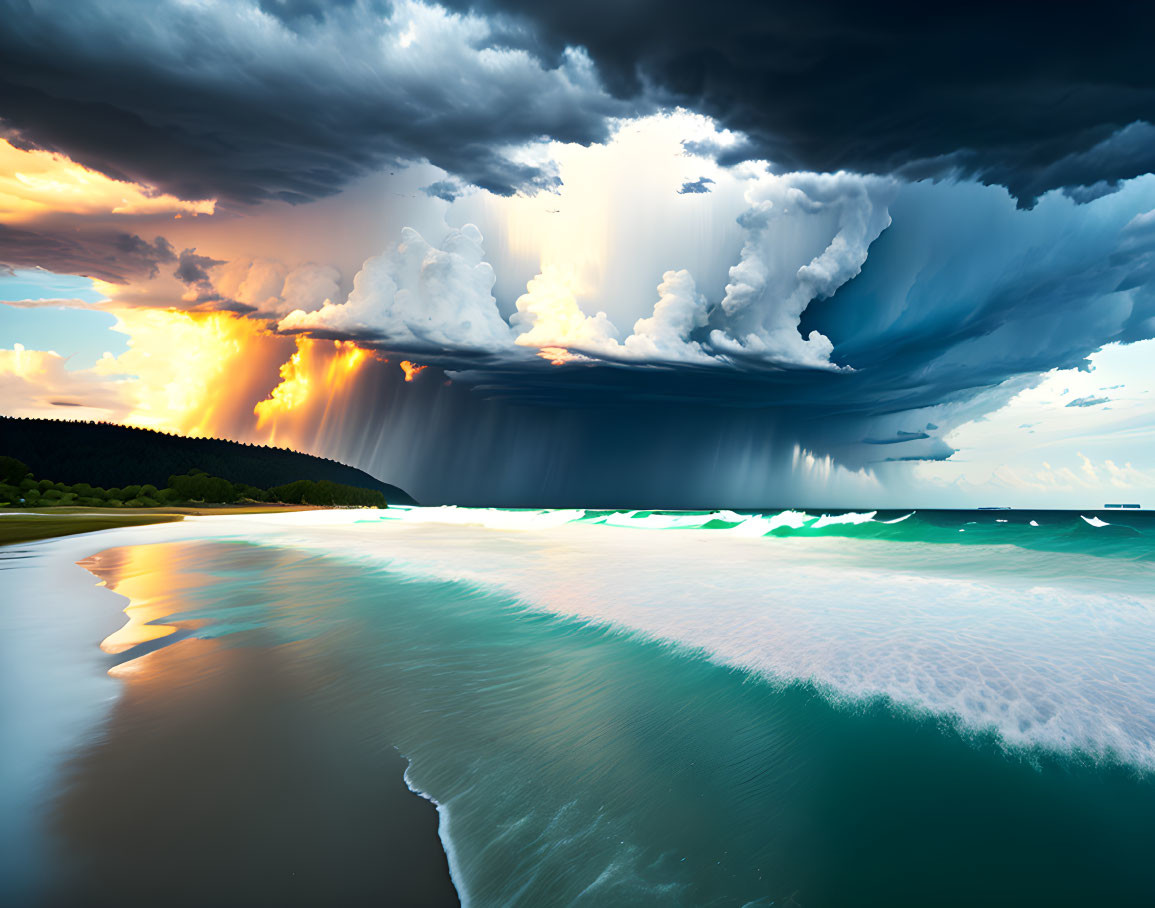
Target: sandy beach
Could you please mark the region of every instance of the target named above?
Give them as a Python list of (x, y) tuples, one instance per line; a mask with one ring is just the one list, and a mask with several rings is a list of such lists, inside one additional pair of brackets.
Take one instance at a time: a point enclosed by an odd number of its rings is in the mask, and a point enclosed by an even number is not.
[(308, 691), (322, 684), (289, 649), (251, 641), (241, 650), (203, 639), (182, 639), (188, 623), (172, 628), (146, 623), (184, 608), (179, 553), (167, 545), (163, 563), (110, 543), (157, 541), (157, 526), (0, 547), (0, 583), (3, 587), (3, 711), (6, 743), (0, 795), (0, 868), (8, 895), (31, 904), (75, 905), (336, 904), (449, 905), (458, 903), (439, 838), (436, 807), (406, 787), (404, 757), (377, 739), (331, 721)]

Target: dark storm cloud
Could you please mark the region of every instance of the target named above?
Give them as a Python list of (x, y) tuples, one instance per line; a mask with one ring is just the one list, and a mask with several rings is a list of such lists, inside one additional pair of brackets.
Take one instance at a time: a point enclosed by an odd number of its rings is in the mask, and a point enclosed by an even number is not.
[(760, 155), (788, 168), (939, 175), (961, 174), (1004, 185), (1027, 207), (1049, 188), (1100, 185), (1100, 189), (1155, 168), (1155, 144), (1145, 123), (1155, 123), (1155, 56), (1150, 52), (1155, 6), (1125, 2), (1086, 3), (1063, 0), (1046, 4), (987, 0), (963, 4), (908, 2), (733, 0), (707, 4), (688, 0), (593, 0), (580, 4), (544, 4), (527, 0), (461, 0), (460, 5), (527, 21), (555, 52), (570, 44), (587, 47), (609, 88), (623, 98), (647, 94), (709, 114), (748, 136), (748, 143), (727, 153), (730, 160)]
[(174, 272), (174, 276), (183, 282), (189, 284), (210, 282), (209, 269), (226, 263), (222, 260), (217, 260), (207, 256), (197, 254), (194, 249), (185, 249), (180, 253), (178, 266)]
[[(772, 502), (778, 480), (787, 493), (793, 445), (853, 470), (877, 464), (947, 459), (954, 451), (938, 436), (998, 408), (1051, 369), (1087, 368), (1087, 357), (1106, 344), (1155, 337), (1155, 179), (1145, 177), (1087, 206), (1051, 193), (1031, 213), (1019, 210), (1003, 190), (970, 184), (923, 183), (904, 186), (889, 205), (893, 222), (872, 245), (861, 272), (828, 297), (812, 300), (802, 316), (801, 335), (817, 330), (832, 340), (835, 370), (792, 366), (751, 358), (682, 363), (613, 361), (603, 356), (556, 365), (527, 348), (468, 357), (452, 350), (380, 344), (383, 351), (445, 369), (456, 390), (444, 399), (444, 426), (436, 432), (408, 423), (400, 437), (435, 460), (454, 438), (493, 435), (496, 462), (522, 464), (556, 456), (555, 444), (571, 455), (535, 501), (509, 491), (510, 502), (579, 501), (589, 492), (607, 490), (606, 475), (613, 474), (625, 502), (629, 489), (672, 506), (707, 502), (737, 476)], [(467, 495), (466, 485), (485, 481), (458, 464), (466, 478), (444, 498)], [(671, 475), (653, 476), (646, 469), (661, 462)], [(715, 305), (706, 329), (722, 324)], [(709, 337), (701, 330), (694, 337), (709, 349)], [(366, 409), (379, 409), (377, 398), (366, 398)]]
[(884, 438), (880, 439), (865, 439), (863, 443), (875, 445), (886, 445), (906, 443), (915, 440), (929, 439), (931, 437), (925, 432), (900, 431), (897, 432), (895, 437)]
[(74, 274), (120, 284), (136, 279), (156, 277), (159, 266), (176, 260), (176, 255), (170, 243), (163, 237), (157, 237), (151, 243), (134, 234), (103, 230), (64, 230), (52, 228), (37, 231), (15, 228), (0, 224), (0, 263), (9, 267), (37, 267), (60, 274)]
[(453, 180), (440, 180), (422, 188), (422, 192), (433, 198), (437, 198), (450, 203), (463, 194), (465, 189), (459, 181)]
[(678, 191), (679, 194), (699, 194), (711, 192), (710, 187), (714, 184), (714, 180), (708, 177), (701, 177), (696, 180), (684, 182)]
[(578, 53), (565, 54), (547, 68), (525, 50), (514, 50), (481, 19), (454, 17), (436, 9), (399, 3), (384, 11), (365, 1), (330, 4), (293, 0), (211, 5), (113, 0), (99, 4), (0, 0), (0, 124), (21, 146), (53, 149), (114, 178), (144, 181), (186, 199), (216, 197), (243, 202), (278, 199), (299, 203), (337, 192), (354, 177), (397, 161), (426, 159), (467, 183), (501, 194), (555, 185), (554, 173), (510, 158), (508, 147), (546, 137), (585, 144), (608, 136), (607, 116), (628, 114), (637, 106), (612, 99), (601, 88), (591, 65)]
[[(184, 198), (306, 201), (336, 192), (358, 175), (401, 160), (428, 159), (463, 182), (501, 194), (556, 186), (556, 174), (510, 158), (508, 147), (544, 137), (586, 143), (605, 139), (610, 118), (680, 103), (745, 134), (745, 141), (715, 152), (723, 162), (763, 156), (786, 168), (898, 173), (911, 177), (962, 175), (1005, 185), (1026, 206), (1050, 189), (1063, 188), (1081, 202), (1114, 190), (1120, 181), (1153, 170), (1155, 157), (1155, 57), (1148, 48), (1155, 12), (1149, 5), (1109, 2), (1090, 8), (1081, 3), (868, 4), (831, 0), (807, 4), (737, 0), (716, 3), (598, 0), (578, 5), (506, 0), (456, 0), (450, 5), (479, 15), (455, 20), (429, 8), (360, 0), (266, 0), (214, 5), (118, 0), (97, 4), (0, 0), (0, 116), (20, 144), (56, 149), (110, 176), (140, 179)], [(425, 30), (408, 31), (413, 9)]]
[[(290, 25), (296, 25), (302, 20), (309, 19), (316, 21), (322, 21), (329, 10), (350, 8), (356, 0), (258, 0), (257, 4), (261, 11), (278, 18)], [(381, 3), (382, 10), (388, 7), (388, 3)]]

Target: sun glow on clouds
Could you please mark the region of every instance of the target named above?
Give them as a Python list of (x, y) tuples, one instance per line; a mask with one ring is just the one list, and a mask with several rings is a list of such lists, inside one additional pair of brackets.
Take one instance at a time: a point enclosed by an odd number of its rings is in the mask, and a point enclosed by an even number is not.
[(236, 424), (238, 410), (250, 409), (259, 387), (268, 382), (276, 363), (284, 359), (287, 341), (272, 334), (261, 323), (224, 312), (190, 312), (156, 309), (125, 309), (117, 312), (118, 323), (115, 329), (129, 335), (129, 349), (119, 356), (102, 358), (92, 371), (103, 376), (132, 377), (127, 386), (132, 408), (124, 421), (135, 426), (171, 430), (194, 436), (221, 435), (223, 427)]
[(215, 211), (216, 199), (185, 201), (171, 195), (160, 193), (145, 185), (115, 180), (86, 168), (62, 155), (46, 151), (20, 149), (0, 138), (0, 220), (11, 223), (29, 222), (50, 214), (62, 213), (86, 215), (140, 215), (173, 214), (210, 215)]
[[(296, 350), (280, 368), (280, 382), (267, 397), (256, 404), (253, 411), (257, 418), (253, 435), (264, 443), (311, 447), (313, 439), (305, 439), (301, 425), (316, 420), (315, 432), (321, 436), (329, 426), (333, 412), (344, 408), (344, 396), (367, 360), (374, 358), (373, 353), (350, 342), (313, 340), (299, 335), (295, 338)], [(311, 412), (319, 408), (320, 414)]]
[[(124, 307), (107, 309), (118, 318), (113, 330), (128, 335), (128, 350), (119, 355), (105, 354), (92, 368), (68, 370), (68, 358), (51, 351), (28, 350), (18, 343), (11, 349), (0, 349), (0, 396), (6, 416), (102, 420), (194, 436), (224, 437), (324, 453), (325, 439), (342, 436), (347, 415), (357, 413), (356, 400), (368, 389), (357, 386), (369, 363), (381, 361), (379, 355), (352, 342), (277, 335), (264, 322), (230, 313)], [(403, 367), (411, 378), (426, 367), (406, 362)]]
[(404, 374), (404, 378), (405, 382), (412, 382), (418, 374), (426, 368), (424, 365), (419, 365), (407, 360), (402, 360), (399, 365)]
[(84, 419), (121, 419), (127, 414), (129, 406), (120, 383), (107, 381), (90, 370), (69, 371), (67, 358), (53, 351), (29, 350), (17, 342), (12, 349), (0, 349), (0, 396), (4, 414), (13, 416)]

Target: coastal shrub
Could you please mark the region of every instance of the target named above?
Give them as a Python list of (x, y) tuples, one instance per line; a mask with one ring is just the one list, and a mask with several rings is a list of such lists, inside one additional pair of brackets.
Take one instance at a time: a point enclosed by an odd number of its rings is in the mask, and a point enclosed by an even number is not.
[(210, 476), (198, 470), (182, 476), (170, 476), (169, 487), (175, 491), (179, 500), (196, 501), (207, 503), (231, 503), (238, 498), (232, 483), (226, 480)]
[(9, 486), (18, 485), (21, 480), (30, 472), (28, 467), (21, 461), (13, 457), (5, 456), (0, 456), (0, 483)]
[(331, 506), (335, 505), (354, 506), (384, 507), (386, 503), (383, 494), (378, 491), (340, 485), (326, 480), (317, 481), (302, 480), (268, 489), (269, 499), (286, 503)]

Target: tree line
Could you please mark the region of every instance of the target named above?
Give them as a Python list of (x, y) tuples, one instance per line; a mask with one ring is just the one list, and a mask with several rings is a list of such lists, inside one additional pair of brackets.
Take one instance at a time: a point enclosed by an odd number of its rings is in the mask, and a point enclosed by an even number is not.
[(198, 470), (242, 486), (266, 490), (303, 480), (324, 481), (381, 492), (390, 503), (413, 504), (412, 498), (404, 491), (358, 469), (338, 462), (282, 448), (206, 438), (191, 438), (153, 430), (126, 427), (108, 423), (4, 417), (0, 415), (0, 452), (25, 462), (37, 476), (47, 476), (66, 484), (89, 484), (95, 487), (122, 489), (127, 486), (151, 484), (161, 491), (168, 486), (169, 477)]
[(263, 489), (258, 486), (230, 481), (195, 468), (184, 474), (170, 476), (164, 489), (148, 483), (106, 488), (83, 482), (69, 484), (45, 479), (37, 480), (25, 463), (13, 457), (0, 456), (0, 507), (121, 507), (138, 508), (181, 505), (252, 503), (272, 503), (331, 506), (386, 507), (386, 500), (381, 491), (340, 484), (329, 480), (299, 480)]

